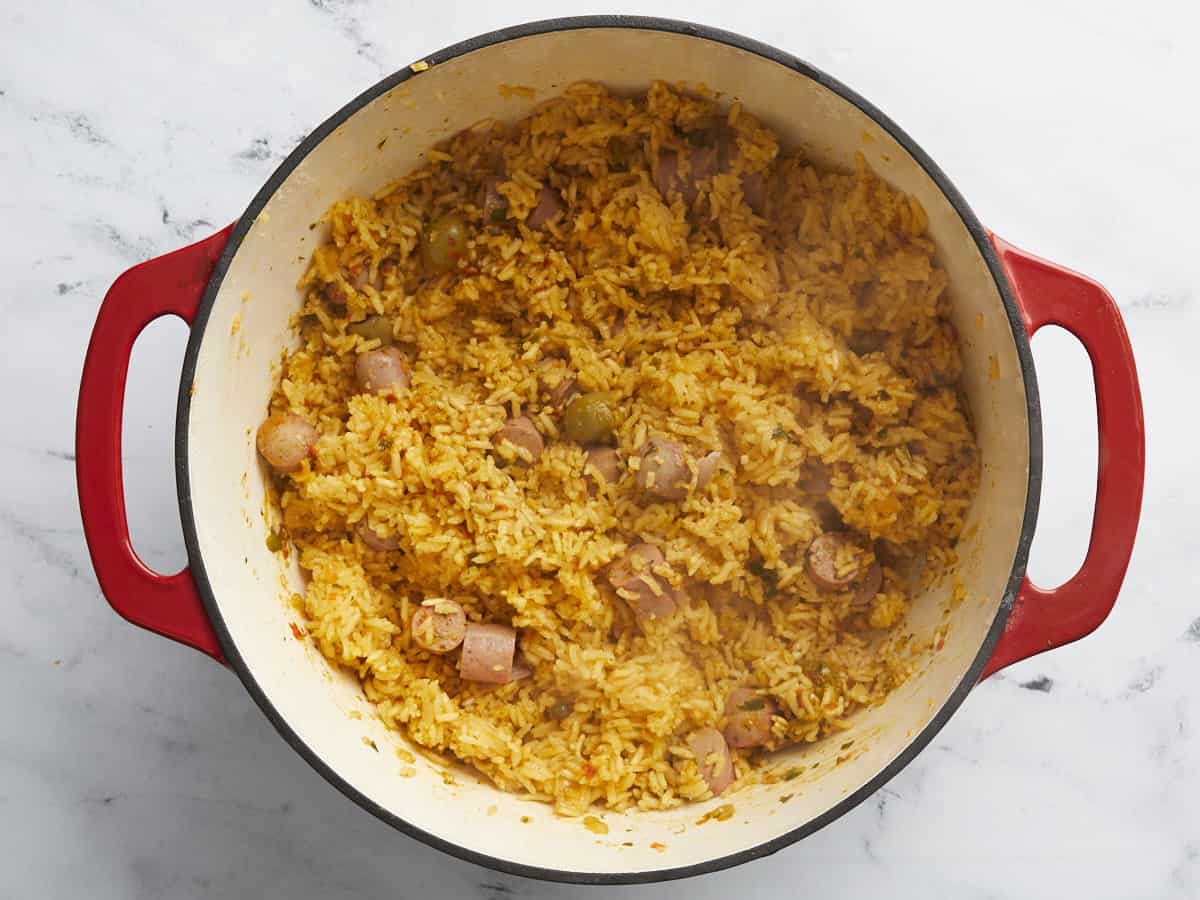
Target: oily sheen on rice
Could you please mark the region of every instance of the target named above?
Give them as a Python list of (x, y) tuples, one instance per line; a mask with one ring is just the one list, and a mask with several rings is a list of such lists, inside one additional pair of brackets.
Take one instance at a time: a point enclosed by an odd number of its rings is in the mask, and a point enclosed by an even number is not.
[[(368, 197), (349, 197), (328, 211), (329, 240), (313, 254), (296, 323), (302, 344), (286, 357), (270, 412), (302, 415), (320, 433), (312, 457), (278, 483), (284, 526), (310, 579), (298, 603), (308, 632), (326, 658), (355, 672), (383, 720), (426, 748), (464, 760), (499, 787), (552, 803), (563, 814), (581, 814), (591, 807), (659, 809), (711, 795), (686, 744), (689, 733), (721, 723), (729, 691), (750, 686), (778, 706), (768, 747), (815, 740), (843, 728), (855, 711), (881, 700), (910, 673), (916, 648), (903, 629), (915, 565), (923, 563), (925, 584), (947, 572), (980, 473), (975, 443), (957, 383), (961, 367), (945, 289), (922, 207), (859, 164), (851, 173), (817, 170), (743, 109), (657, 83), (635, 99), (579, 83), (516, 124), (482, 123), (429, 152), (428, 163)], [(531, 677), (498, 686), (460, 679), (454, 654), (432, 655), (413, 642), (409, 622), (423, 600), (453, 596), (471, 621), (512, 624)], [(598, 488), (549, 393), (571, 375), (583, 390), (615, 394), (621, 477)], [(641, 541), (657, 545), (667, 562), (679, 610), (666, 619), (639, 622), (605, 578), (606, 567)], [(693, 454), (722, 453), (712, 484), (680, 501), (658, 501), (636, 485), (637, 452), (651, 437), (676, 440)], [(820, 589), (804, 566), (808, 544), (832, 528), (854, 533), (883, 566), (883, 585), (873, 597)], [(355, 357), (381, 343), (350, 324), (379, 315), (411, 369), (408, 390), (366, 395), (355, 383)], [(677, 150), (680, 161), (714, 134), (724, 135), (722, 168), (698, 184), (694, 201), (655, 182), (662, 150)], [(468, 241), (456, 268), (438, 275), (423, 261), (419, 242), (432, 221), (452, 210), (467, 223)], [(546, 446), (533, 466), (497, 450), (493, 438), (509, 417), (529, 416)], [(538, 229), (527, 224), (544, 185), (555, 189), (565, 211)], [(508, 211), (484, 221), (480, 184), (495, 175)], [(738, 749), (733, 760), (742, 782), (754, 778), (755, 752)], [(751, 208), (745, 175), (763, 176), (763, 200)], [(363, 543), (363, 528), (400, 546), (381, 553)]]

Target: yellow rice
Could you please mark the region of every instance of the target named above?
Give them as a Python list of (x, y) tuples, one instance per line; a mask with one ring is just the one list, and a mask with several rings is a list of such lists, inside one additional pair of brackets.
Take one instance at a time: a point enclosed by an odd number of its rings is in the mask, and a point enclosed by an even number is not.
[[(502, 789), (526, 794), (576, 816), (591, 807), (658, 809), (710, 796), (685, 741), (691, 731), (720, 722), (726, 694), (747, 685), (772, 696), (784, 715), (774, 723), (772, 746), (813, 741), (845, 727), (852, 713), (885, 697), (908, 673), (912, 662), (899, 649), (914, 563), (925, 559), (927, 580), (947, 570), (979, 474), (974, 440), (957, 384), (961, 366), (945, 288), (921, 206), (876, 177), (861, 159), (853, 172), (825, 171), (780, 148), (776, 137), (744, 110), (656, 84), (638, 98), (617, 97), (596, 84), (578, 84), (516, 124), (484, 123), (437, 147), (429, 162), (375, 194), (338, 201), (325, 216), (332, 237), (314, 253), (302, 286), (301, 347), (288, 355), (270, 409), (303, 414), (321, 433), (314, 458), (279, 484), (285, 525), (310, 580), (300, 604), (307, 629), (326, 658), (355, 672), (382, 719), (422, 746), (466, 761)], [(560, 436), (561, 420), (542, 393), (570, 370), (587, 389), (619, 392), (619, 447), (627, 460), (651, 436), (671, 437), (698, 454), (721, 449), (726, 462), (709, 489), (678, 503), (648, 502), (630, 475), (589, 497), (583, 450)], [(498, 687), (459, 680), (454, 655), (434, 656), (414, 645), (407, 624), (423, 601), (462, 596), (469, 620), (512, 624), (533, 677)], [(884, 590), (866, 604), (815, 588), (804, 568), (805, 547), (824, 530), (825, 498), (884, 564)], [(703, 184), (693, 210), (659, 195), (648, 160), (716, 117), (733, 131), (738, 151), (729, 169)], [(660, 546), (685, 597), (675, 617), (639, 626), (602, 577), (604, 567), (640, 540)], [(359, 394), (354, 384), (354, 355), (378, 345), (346, 333), (346, 323), (375, 313), (393, 316), (396, 342), (412, 360), (412, 387), (397, 398)], [(427, 223), (452, 209), (471, 224), (472, 243), (459, 270), (433, 278), (424, 273), (417, 244)], [(527, 469), (497, 456), (491, 439), (508, 416), (530, 415), (547, 441), (541, 461)], [(507, 172), (508, 221), (484, 228), (475, 197), (483, 174)], [(570, 212), (542, 232), (523, 225), (543, 183), (559, 188)], [(742, 201), (741, 172), (768, 172), (767, 210), (760, 218)], [(363, 518), (380, 535), (400, 535), (401, 552), (372, 553), (353, 534)], [(626, 172), (609, 165), (614, 137), (641, 149)], [(330, 282), (343, 288), (344, 314), (321, 300)], [(759, 758), (738, 750), (735, 767), (745, 777)], [(547, 712), (565, 699), (572, 712), (561, 722)], [(838, 557), (839, 572), (862, 561)]]

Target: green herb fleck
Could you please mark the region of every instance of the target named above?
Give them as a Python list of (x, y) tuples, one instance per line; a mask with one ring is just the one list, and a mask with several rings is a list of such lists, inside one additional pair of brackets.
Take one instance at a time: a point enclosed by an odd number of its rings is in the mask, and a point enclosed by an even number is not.
[(748, 567), (752, 573), (759, 577), (763, 581), (765, 590), (771, 593), (775, 593), (778, 588), (778, 584), (779, 576), (777, 572), (766, 567), (765, 563), (760, 560), (756, 560), (750, 563)]
[(794, 794), (786, 794), (779, 797), (779, 801), (782, 805), (788, 802), (794, 797)]
[(766, 705), (766, 699), (760, 696), (751, 698), (741, 704), (739, 708), (743, 711), (759, 711), (765, 709)]
[(388, 139), (386, 136), (378, 142), (376, 146), (377, 150), (382, 150), (386, 143)]
[(377, 450), (381, 451), (386, 451), (391, 449), (394, 443), (392, 437), (382, 437), (377, 444)]
[(506, 210), (502, 208), (499, 208), (492, 211), (490, 218), (491, 223), (503, 223), (506, 219)]
[(801, 767), (792, 767), (784, 775), (784, 780), (789, 781), (793, 780), (801, 774), (804, 769)]
[(277, 529), (273, 529), (268, 535), (266, 539), (266, 545), (268, 550), (273, 553), (277, 553), (281, 551), (283, 547), (282, 537)]
[(772, 437), (777, 440), (788, 439), (790, 436), (788, 431), (781, 426), (776, 426), (772, 433)]

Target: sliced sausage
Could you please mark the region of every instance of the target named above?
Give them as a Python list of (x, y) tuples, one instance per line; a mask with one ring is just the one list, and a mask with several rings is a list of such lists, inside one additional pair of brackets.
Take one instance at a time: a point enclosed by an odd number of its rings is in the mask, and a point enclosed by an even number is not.
[(765, 207), (767, 185), (764, 173), (760, 172), (742, 174), (741, 179), (741, 186), (745, 203), (756, 214), (761, 215)]
[(362, 292), (368, 284), (374, 285), (370, 277), (369, 267), (361, 264), (351, 270), (352, 278), (352, 284), (356, 291)]
[(577, 379), (573, 376), (564, 376), (554, 387), (547, 390), (549, 403), (556, 409), (562, 409), (581, 391)]
[(696, 462), (696, 491), (700, 492), (710, 483), (716, 472), (722, 459), (721, 451), (714, 451), (707, 454)]
[(415, 643), (432, 653), (439, 654), (449, 653), (462, 644), (468, 627), (464, 610), (458, 602), (443, 597), (425, 601), (414, 613), (410, 625), (411, 634)]
[(708, 146), (692, 147), (688, 152), (689, 173), (685, 176), (679, 174), (680, 162), (678, 150), (666, 149), (660, 151), (654, 177), (655, 185), (664, 199), (669, 201), (671, 192), (678, 190), (688, 206), (694, 202), (698, 194), (698, 186), (700, 182), (712, 177), (718, 171), (719, 157), (717, 148)]
[(355, 374), (359, 388), (365, 393), (398, 393), (407, 389), (410, 383), (410, 377), (407, 359), (401, 351), (394, 347), (385, 347), (359, 354), (355, 362)]
[(587, 450), (587, 468), (593, 470), (590, 474), (604, 483), (613, 483), (619, 480), (621, 472), (621, 459), (617, 450), (607, 447), (592, 447)]
[(626, 601), (639, 619), (655, 619), (668, 617), (676, 611), (675, 593), (670, 583), (653, 570), (667, 564), (659, 548), (647, 543), (641, 543), (630, 548), (623, 557), (609, 567), (607, 579), (619, 596)]
[(838, 571), (836, 562), (840, 549), (855, 543), (855, 538), (846, 532), (833, 531), (824, 533), (815, 539), (809, 547), (806, 556), (806, 565), (809, 576), (819, 588), (829, 591), (840, 591), (865, 578), (870, 570), (855, 569), (841, 575)]
[(854, 602), (861, 605), (872, 601), (882, 588), (883, 582), (883, 575), (882, 568), (878, 562), (873, 562), (867, 569), (855, 591)]
[(719, 158), (718, 149), (713, 146), (698, 146), (691, 148), (688, 157), (691, 169), (689, 177), (694, 185), (715, 175), (718, 171)]
[(498, 187), (506, 180), (501, 176), (486, 176), (481, 185), (477, 202), (482, 211), (482, 220), (484, 225), (502, 222), (505, 220), (508, 208), (508, 200), (499, 192)]
[(676, 442), (666, 439), (652, 438), (638, 451), (641, 461), (636, 476), (639, 487), (646, 492), (666, 500), (680, 500), (686, 496), (691, 474), (687, 466), (682, 446)]
[(695, 732), (688, 738), (688, 747), (694, 756), (701, 775), (715, 797), (721, 794), (735, 781), (735, 773), (729, 748), (723, 735), (716, 728), (706, 727)]
[(523, 463), (529, 464), (537, 462), (540, 458), (544, 449), (544, 441), (534, 422), (529, 417), (519, 416), (509, 419), (495, 436), (494, 441), (497, 445), (508, 443), (518, 450), (518, 460)]
[(317, 430), (306, 420), (297, 414), (283, 413), (269, 416), (257, 430), (256, 444), (258, 451), (274, 470), (281, 473), (290, 473), (299, 469), (303, 461), (311, 455), (318, 438)]
[(747, 688), (736, 688), (728, 695), (725, 708), (725, 725), (723, 733), (729, 747), (742, 749), (762, 746), (768, 743), (771, 737), (771, 725), (772, 717), (778, 714), (778, 707), (772, 699)]
[(459, 667), (461, 677), (466, 680), (495, 684), (506, 683), (511, 679), (516, 647), (516, 632), (512, 627), (496, 624), (468, 623), (465, 628)]
[(669, 200), (669, 194), (676, 184), (678, 169), (678, 154), (675, 150), (664, 149), (659, 153), (654, 174), (655, 185), (664, 200)]
[(532, 228), (541, 228), (547, 223), (561, 214), (566, 209), (557, 191), (547, 186), (542, 188), (539, 194), (538, 202), (534, 209), (527, 218), (527, 225)]
[(807, 466), (806, 474), (799, 482), (800, 487), (808, 493), (820, 497), (827, 496), (832, 486), (829, 468), (818, 461), (811, 463)]
[(368, 548), (377, 552), (384, 552), (398, 550), (402, 544), (398, 533), (387, 536), (382, 535), (370, 527), (365, 517), (357, 525), (356, 532), (359, 537)]

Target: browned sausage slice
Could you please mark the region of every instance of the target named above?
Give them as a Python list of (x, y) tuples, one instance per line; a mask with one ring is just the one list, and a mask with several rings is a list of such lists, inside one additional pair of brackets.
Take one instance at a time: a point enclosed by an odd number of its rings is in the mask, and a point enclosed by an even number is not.
[(414, 613), (410, 625), (411, 634), (415, 643), (432, 653), (439, 654), (449, 653), (463, 643), (467, 628), (466, 615), (460, 603), (443, 597), (425, 601)]
[(534, 422), (527, 416), (518, 416), (508, 420), (496, 435), (494, 441), (497, 445), (508, 443), (518, 450), (517, 458), (519, 462), (527, 464), (536, 463), (540, 458), (544, 449), (544, 441)]
[(541, 189), (537, 205), (529, 215), (527, 219), (527, 225), (531, 228), (541, 228), (547, 223), (561, 214), (566, 209), (557, 191), (547, 186)]
[(573, 376), (564, 376), (554, 387), (547, 390), (548, 399), (550, 404), (557, 409), (563, 409), (580, 391), (577, 379)]
[(722, 459), (721, 451), (713, 451), (700, 458), (696, 464), (696, 491), (700, 492), (710, 483), (716, 472)]
[(370, 549), (379, 552), (393, 551), (399, 549), (401, 545), (401, 539), (398, 533), (386, 536), (372, 529), (364, 517), (357, 525), (356, 532), (365, 545)]
[(639, 487), (648, 493), (666, 500), (680, 500), (686, 496), (691, 475), (686, 464), (683, 449), (677, 442), (665, 439), (651, 438), (639, 452), (641, 460), (636, 476)]
[(398, 393), (409, 388), (410, 379), (407, 359), (401, 351), (394, 347), (384, 347), (359, 354), (355, 362), (355, 374), (358, 385), (364, 393)]
[(883, 573), (879, 562), (873, 562), (869, 567), (855, 590), (854, 603), (859, 604), (864, 604), (872, 601), (882, 588), (883, 582)]
[(676, 608), (673, 587), (660, 575), (653, 570), (666, 564), (662, 552), (654, 545), (642, 543), (630, 548), (621, 559), (611, 564), (606, 577), (619, 596), (626, 601), (639, 619), (653, 619), (664, 618), (674, 613)]
[(318, 438), (317, 430), (305, 419), (293, 413), (282, 413), (269, 416), (257, 430), (256, 444), (259, 454), (279, 473), (290, 473), (299, 469), (304, 460), (312, 453)]
[(664, 200), (669, 200), (670, 191), (675, 188), (678, 170), (678, 155), (676, 151), (664, 149), (659, 153), (654, 174), (655, 185)]
[(679, 173), (680, 163), (678, 151), (667, 149), (660, 150), (654, 176), (655, 185), (664, 200), (669, 201), (671, 192), (677, 189), (688, 206), (694, 202), (698, 194), (698, 185), (718, 172), (719, 160), (718, 148), (709, 146), (692, 147), (687, 154), (689, 170), (685, 177)]
[(701, 775), (714, 796), (719, 796), (734, 782), (735, 776), (731, 755), (724, 736), (716, 728), (708, 727), (694, 732), (688, 739), (688, 746), (694, 756)]
[(594, 470), (591, 474), (594, 479), (597, 475), (603, 483), (613, 483), (619, 480), (621, 472), (621, 463), (620, 456), (617, 450), (607, 447), (592, 447), (587, 450), (587, 468)]
[(508, 625), (468, 623), (465, 630), (459, 668), (461, 677), (466, 680), (497, 684), (507, 683), (512, 677), (516, 643), (516, 631)]
[(778, 707), (772, 699), (747, 688), (735, 688), (728, 696), (725, 708), (725, 726), (723, 734), (728, 745), (733, 748), (751, 748), (765, 745), (771, 739), (771, 725), (772, 717), (778, 714)]
[(820, 588), (827, 591), (842, 591), (853, 583), (857, 575), (855, 570), (842, 575), (838, 574), (836, 563), (839, 550), (852, 540), (848, 535), (838, 532), (827, 532), (817, 537), (808, 548), (806, 560), (808, 573), (813, 582)]
[(741, 184), (744, 201), (755, 214), (761, 215), (764, 209), (766, 201), (766, 180), (764, 174), (759, 172), (745, 174), (741, 176)]

